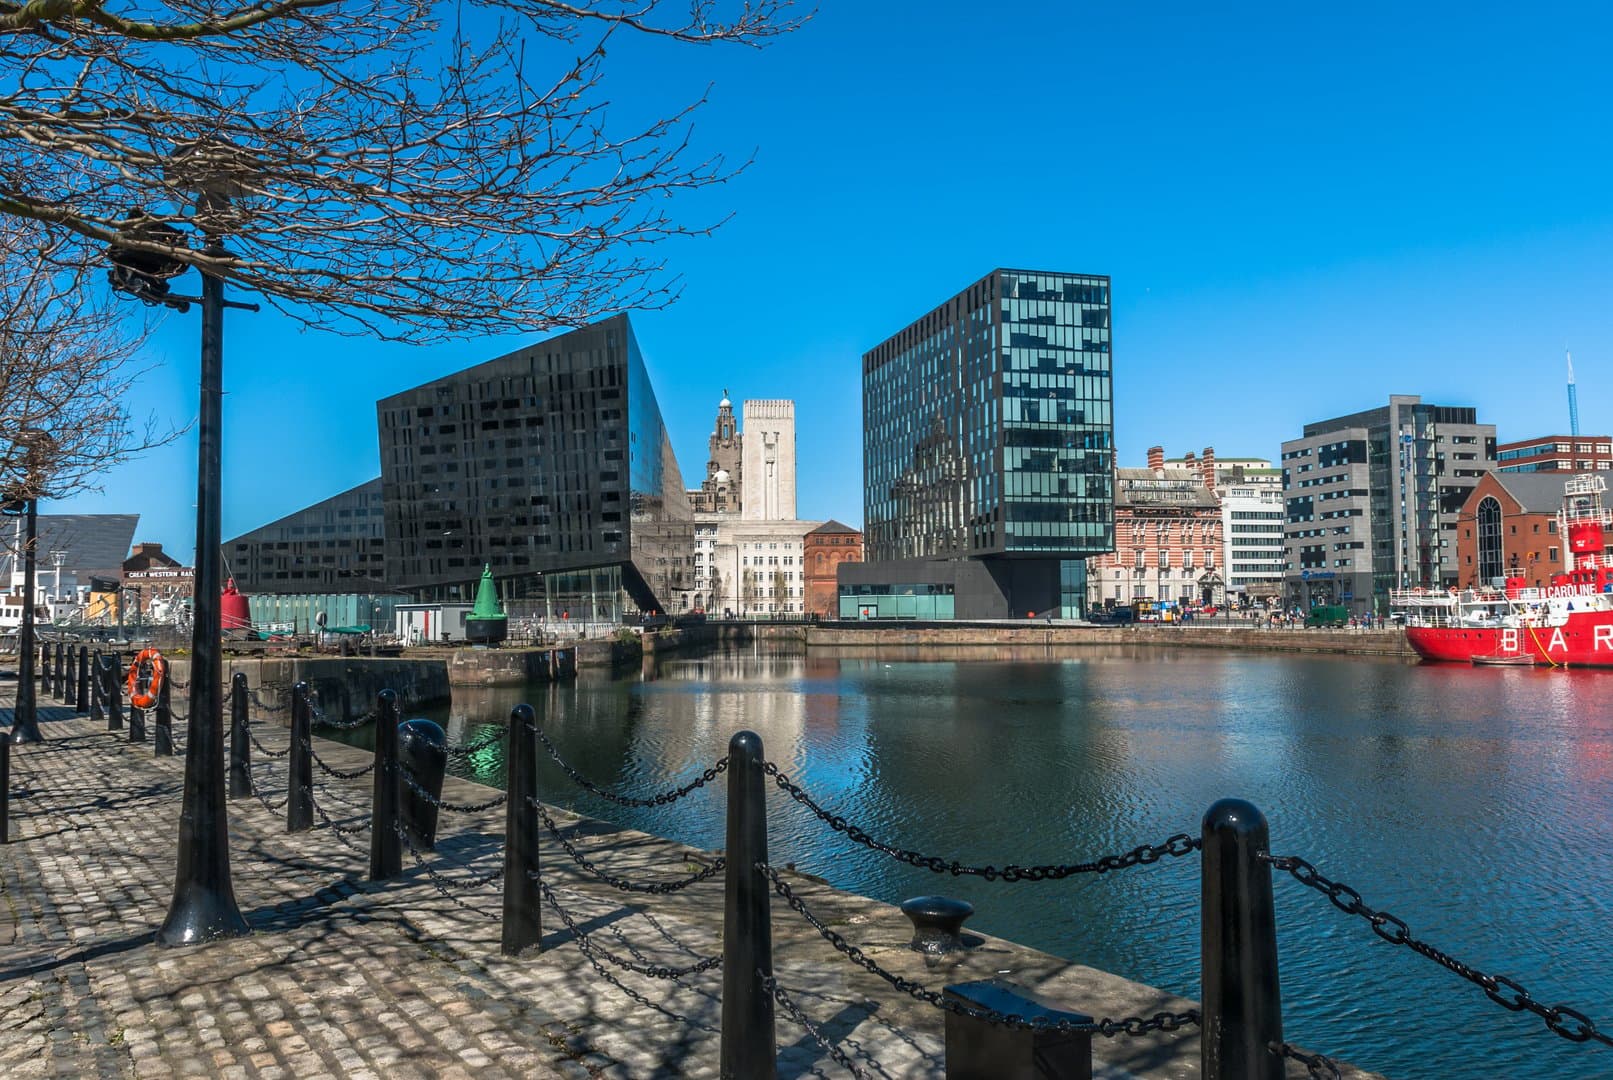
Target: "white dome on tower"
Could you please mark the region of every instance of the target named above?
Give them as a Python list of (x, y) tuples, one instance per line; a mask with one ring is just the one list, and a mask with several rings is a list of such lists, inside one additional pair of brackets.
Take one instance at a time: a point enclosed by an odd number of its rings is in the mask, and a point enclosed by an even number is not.
[(730, 475), (728, 471), (723, 469), (718, 469), (713, 476), (713, 480), (717, 483), (727, 483), (730, 479)]

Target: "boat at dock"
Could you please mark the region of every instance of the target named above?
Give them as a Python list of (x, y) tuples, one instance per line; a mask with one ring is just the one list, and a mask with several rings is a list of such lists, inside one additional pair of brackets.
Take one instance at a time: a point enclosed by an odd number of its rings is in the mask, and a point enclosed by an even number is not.
[(1552, 575), (1547, 586), (1528, 586), (1515, 569), (1489, 585), (1457, 589), (1408, 589), (1391, 591), (1391, 607), (1404, 614), (1407, 643), (1424, 659), (1499, 666), (1613, 667), (1613, 572), (1606, 555), (1606, 534), (1613, 525), (1613, 513), (1604, 504), (1606, 481), (1601, 475), (1581, 475), (1568, 480), (1558, 516), (1559, 532), (1568, 542), (1568, 569)]

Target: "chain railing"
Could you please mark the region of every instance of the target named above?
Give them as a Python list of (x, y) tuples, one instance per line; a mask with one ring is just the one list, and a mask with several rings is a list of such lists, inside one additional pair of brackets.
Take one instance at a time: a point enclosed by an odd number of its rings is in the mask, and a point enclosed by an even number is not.
[(596, 866), (562, 835), (558, 826), (539, 801), (529, 796), (527, 801), (533, 806), (551, 837), (586, 873), (620, 891), (665, 895), (680, 891), (690, 886), (710, 879), (726, 869), (726, 860), (720, 857), (693, 875), (677, 880), (646, 883), (636, 883), (613, 875)]
[(1272, 868), (1288, 872), (1295, 880), (1327, 897), (1332, 904), (1345, 914), (1359, 916), (1369, 924), (1377, 936), (1393, 945), (1403, 946), (1480, 987), (1491, 1001), (1512, 1012), (1529, 1011), (1543, 1020), (1549, 1030), (1573, 1043), (1594, 1041), (1613, 1047), (1613, 1036), (1600, 1031), (1587, 1015), (1566, 1005), (1548, 1006), (1536, 1001), (1528, 990), (1509, 977), (1486, 974), (1432, 945), (1413, 936), (1407, 923), (1394, 915), (1368, 906), (1358, 891), (1343, 883), (1329, 879), (1303, 858), (1292, 856), (1268, 856), (1262, 857)]
[(1000, 880), (1007, 882), (1057, 880), (1086, 873), (1100, 874), (1155, 863), (1167, 856), (1180, 857), (1200, 851), (1202, 840), (1184, 833), (1172, 835), (1159, 845), (1143, 844), (1121, 855), (1107, 855), (1090, 862), (1022, 867), (1011, 864), (999, 868), (991, 865), (977, 866), (896, 847), (879, 841), (841, 816), (825, 809), (769, 760), (761, 767), (779, 788), (806, 807), (820, 820), (856, 843), (884, 854), (898, 861), (937, 873), (947, 873), (953, 876), (978, 876), (988, 881)]
[(556, 913), (577, 942), (579, 949), (624, 970), (655, 979), (674, 980), (719, 968), (725, 960), (721, 954), (706, 957), (691, 965), (679, 967), (643, 964), (634, 960), (625, 959), (592, 941), (592, 936), (581, 928), (560, 903), (552, 888), (535, 874), (532, 879), (537, 885), (545, 901)]
[(621, 806), (639, 808), (666, 806), (681, 800), (714, 780), (728, 768), (728, 757), (721, 758), (694, 780), (677, 788), (648, 797), (635, 797), (625, 796), (601, 787), (580, 773), (564, 759), (547, 735), (539, 726), (533, 725), (532, 729), (549, 755), (574, 783), (595, 795)]
[(501, 806), (507, 801), (508, 795), (504, 792), (484, 802), (475, 804), (457, 804), (438, 797), (421, 785), (410, 769), (400, 763), (397, 772), (415, 795), (438, 809), (454, 813), (471, 814), (483, 812)]
[(494, 746), (502, 744), (506, 738), (505, 732), (494, 732), (483, 739), (471, 744), (463, 746), (449, 746), (444, 748), (446, 754), (452, 758), (461, 758), (468, 757)]

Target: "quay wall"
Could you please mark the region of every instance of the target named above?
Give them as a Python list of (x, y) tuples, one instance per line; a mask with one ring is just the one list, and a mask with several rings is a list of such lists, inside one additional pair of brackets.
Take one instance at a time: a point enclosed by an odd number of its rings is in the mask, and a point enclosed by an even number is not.
[(1233, 626), (1140, 626), (1124, 627), (1017, 624), (1013, 626), (924, 624), (892, 626), (867, 623), (815, 624), (804, 628), (808, 647), (877, 648), (894, 646), (979, 647), (1032, 646), (1076, 648), (1104, 645), (1131, 645), (1367, 655), (1414, 660), (1418, 658), (1399, 629), (1373, 632), (1343, 630), (1267, 629)]

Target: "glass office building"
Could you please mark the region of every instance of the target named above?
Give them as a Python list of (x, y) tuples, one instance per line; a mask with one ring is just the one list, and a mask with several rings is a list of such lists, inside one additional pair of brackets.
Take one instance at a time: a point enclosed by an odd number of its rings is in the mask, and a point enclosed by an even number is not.
[(998, 269), (863, 355), (865, 543), (868, 563), (841, 573), (842, 596), (878, 595), (861, 590), (885, 586), (953, 590), (956, 617), (1080, 617), (1085, 596), (1084, 559), (1113, 548), (1110, 280), (1104, 276)]
[(382, 484), (379, 477), (223, 543), (226, 571), (243, 594), (366, 593), (385, 592)]
[(559, 609), (668, 611), (674, 596), (692, 582), (693, 514), (629, 317), (619, 315), (378, 401), (387, 582), (423, 600), (470, 600), (484, 564), (490, 565), (503, 597), (547, 601)]

